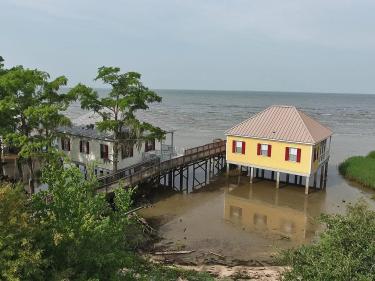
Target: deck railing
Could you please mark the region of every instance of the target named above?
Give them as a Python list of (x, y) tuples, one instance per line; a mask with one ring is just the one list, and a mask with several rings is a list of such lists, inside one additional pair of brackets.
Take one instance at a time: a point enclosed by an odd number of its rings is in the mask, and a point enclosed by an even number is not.
[(122, 171), (106, 176), (102, 177), (98, 179), (100, 187), (98, 191), (109, 191), (113, 188), (108, 187), (121, 180), (124, 187), (128, 186), (132, 186), (137, 184), (145, 179), (153, 177), (159, 174), (163, 174), (171, 170), (179, 167), (188, 165), (196, 161), (202, 160), (208, 158), (224, 153), (226, 149), (226, 140), (216, 142), (193, 148), (185, 150), (184, 155), (179, 157), (174, 158), (161, 162), (148, 163), (147, 166), (140, 167), (139, 171), (135, 171), (129, 174), (129, 169)]

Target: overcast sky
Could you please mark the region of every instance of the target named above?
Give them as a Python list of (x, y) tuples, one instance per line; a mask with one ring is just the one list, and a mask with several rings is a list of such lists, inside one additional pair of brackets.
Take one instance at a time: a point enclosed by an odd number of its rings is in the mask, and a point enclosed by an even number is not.
[(7, 66), (21, 64), (31, 68), (39, 68), (53, 75), (67, 75), (71, 85), (81, 82), (94, 86), (101, 86), (93, 82), (97, 68), (102, 65), (119, 66), (124, 71), (137, 71), (142, 73), (144, 83), (151, 88), (160, 89), (270, 90), (289, 91), (375, 93), (375, 0), (369, 0), (197, 0), (135, 0), (131, 1), (109, 0), (0, 0), (0, 54), (5, 58)]

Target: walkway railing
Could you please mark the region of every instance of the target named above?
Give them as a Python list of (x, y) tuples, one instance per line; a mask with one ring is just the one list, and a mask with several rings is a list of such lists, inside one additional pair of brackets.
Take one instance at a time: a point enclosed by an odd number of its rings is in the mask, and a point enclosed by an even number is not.
[(181, 167), (218, 155), (223, 154), (226, 150), (226, 141), (222, 140), (217, 142), (210, 143), (205, 145), (185, 150), (184, 154), (185, 155), (161, 162), (159, 161), (151, 163), (146, 163), (141, 166), (137, 166), (138, 170), (133, 172), (129, 169), (105, 176), (98, 179), (99, 183), (99, 191), (110, 191), (114, 189), (113, 185), (121, 180), (123, 187), (133, 186), (149, 178), (164, 174), (176, 168)]

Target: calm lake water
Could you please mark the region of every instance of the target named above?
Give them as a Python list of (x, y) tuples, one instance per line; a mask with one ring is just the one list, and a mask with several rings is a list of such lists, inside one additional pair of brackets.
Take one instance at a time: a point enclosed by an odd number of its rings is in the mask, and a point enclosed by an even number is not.
[[(199, 261), (205, 260), (205, 253), (214, 252), (234, 259), (249, 260), (254, 259), (268, 261), (275, 251), (309, 242), (314, 238), (318, 227), (314, 220), (321, 212), (336, 213), (344, 212), (347, 204), (352, 204), (362, 198), (375, 208), (375, 201), (370, 198), (375, 193), (369, 189), (359, 187), (346, 181), (338, 174), (337, 165), (348, 156), (366, 154), (371, 150), (375, 150), (375, 95), (364, 95), (296, 93), (207, 91), (157, 90), (163, 98), (163, 103), (152, 105), (148, 113), (142, 114), (143, 118), (163, 128), (175, 130), (175, 144), (180, 153), (186, 148), (200, 145), (211, 141), (215, 138), (224, 138), (224, 132), (232, 126), (271, 105), (278, 104), (294, 105), (329, 127), (334, 131), (326, 191), (315, 191), (305, 197), (303, 187), (285, 186), (276, 191), (274, 182), (260, 181), (250, 185), (247, 177), (231, 176), (228, 181), (222, 175), (199, 192), (188, 194), (160, 194), (153, 198), (154, 206), (139, 213), (157, 226), (163, 239), (157, 246), (173, 249), (187, 248), (196, 250), (193, 259)], [(80, 114), (79, 106), (72, 107), (72, 114)]]

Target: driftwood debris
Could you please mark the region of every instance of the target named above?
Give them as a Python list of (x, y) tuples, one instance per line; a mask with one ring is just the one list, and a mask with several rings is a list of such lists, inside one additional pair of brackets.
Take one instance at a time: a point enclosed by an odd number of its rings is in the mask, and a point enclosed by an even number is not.
[(145, 205), (138, 207), (129, 211), (124, 214), (125, 215), (129, 215), (137, 211), (142, 209), (151, 207), (151, 205)]
[(214, 252), (210, 251), (209, 252), (209, 253), (215, 256), (219, 257), (223, 259), (225, 259), (225, 257), (224, 256)]
[(158, 255), (168, 255), (183, 254), (189, 254), (195, 252), (195, 250), (186, 250), (182, 251), (168, 251), (156, 252), (153, 254)]

